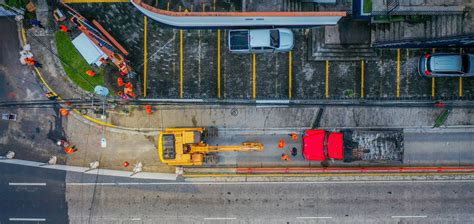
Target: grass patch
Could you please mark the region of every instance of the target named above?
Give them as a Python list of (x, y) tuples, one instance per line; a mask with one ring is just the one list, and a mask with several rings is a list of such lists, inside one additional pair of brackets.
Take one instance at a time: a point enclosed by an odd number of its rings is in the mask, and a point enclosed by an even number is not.
[(372, 11), (372, 0), (363, 0), (363, 12), (366, 13), (371, 13)]
[(105, 69), (101, 68), (99, 72), (93, 77), (89, 77), (85, 72), (88, 70), (93, 70), (92, 66), (87, 63), (74, 46), (68, 34), (60, 31), (55, 33), (56, 45), (59, 57), (66, 73), (73, 82), (78, 86), (87, 91), (92, 92), (96, 85), (104, 85), (104, 74)]

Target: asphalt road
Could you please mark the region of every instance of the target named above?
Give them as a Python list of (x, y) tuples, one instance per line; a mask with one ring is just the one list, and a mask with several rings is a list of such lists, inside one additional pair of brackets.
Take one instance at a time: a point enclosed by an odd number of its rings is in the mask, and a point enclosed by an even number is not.
[(404, 138), (405, 146), (404, 144), (405, 149), (404, 162), (405, 165), (418, 165), (435, 166), (458, 165), (471, 165), (474, 160), (474, 152), (472, 149), (474, 138), (474, 132), (461, 132), (431, 133), (413, 133), (405, 132)]
[[(39, 221), (44, 219), (48, 223), (68, 223), (67, 210), (67, 205), (65, 199), (65, 187), (64, 182), (66, 173), (62, 171), (43, 169), (35, 169), (25, 166), (0, 164), (1, 173), (0, 178), (0, 223), (23, 223), (20, 221), (30, 219)], [(11, 221), (15, 219), (19, 221)]]
[[(56, 154), (62, 150), (55, 145), (55, 141), (62, 136), (62, 121), (57, 107), (53, 109), (25, 108), (18, 109), (16, 108), (1, 108), (0, 113), (13, 113), (17, 114), (17, 121), (12, 121), (0, 120), (0, 136), (2, 136), (0, 143), (0, 155), (4, 156), (7, 151), (14, 150), (17, 156), (26, 159), (42, 161), (46, 160), (52, 155)], [(25, 65), (21, 65), (19, 61), (19, 53), (21, 46), (18, 36), (16, 21), (11, 17), (0, 17), (0, 26), (2, 30), (0, 34), (0, 101), (18, 101), (41, 100), (47, 100), (45, 95), (46, 91), (42, 89), (31, 69)]]
[(203, 182), (153, 182), (145, 180), (138, 182), (128, 178), (119, 178), (88, 175), (13, 165), (0, 164), (0, 202), (0, 223), (14, 223), (16, 219), (34, 219), (33, 223), (196, 223), (318, 223), (322, 222), (339, 223), (411, 223), (415, 222), (430, 223), (474, 223), (474, 182), (469, 180), (457, 181), (417, 181), (391, 181), (368, 182), (364, 181), (342, 182)]

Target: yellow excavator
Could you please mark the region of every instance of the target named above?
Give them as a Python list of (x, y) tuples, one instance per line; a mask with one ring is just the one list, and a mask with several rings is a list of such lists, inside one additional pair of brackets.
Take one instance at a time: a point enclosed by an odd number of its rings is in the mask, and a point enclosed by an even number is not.
[(217, 152), (243, 152), (262, 151), (264, 148), (264, 144), (257, 142), (244, 142), (240, 145), (230, 146), (211, 146), (206, 143), (206, 139), (210, 137), (216, 137), (218, 134), (217, 129), (213, 128), (206, 129), (204, 128), (169, 128), (160, 133), (158, 140), (158, 152), (161, 162), (175, 166), (193, 166), (212, 165), (218, 162)]

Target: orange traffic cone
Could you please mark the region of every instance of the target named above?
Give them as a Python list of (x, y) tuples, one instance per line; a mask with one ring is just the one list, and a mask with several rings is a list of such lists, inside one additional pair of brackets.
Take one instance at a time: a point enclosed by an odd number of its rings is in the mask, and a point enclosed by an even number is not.
[(285, 140), (284, 139), (280, 139), (279, 141), (278, 148), (282, 149), (283, 148), (286, 146)]
[(147, 114), (151, 115), (153, 113), (152, 106), (151, 105), (147, 105), (145, 106), (146, 112)]

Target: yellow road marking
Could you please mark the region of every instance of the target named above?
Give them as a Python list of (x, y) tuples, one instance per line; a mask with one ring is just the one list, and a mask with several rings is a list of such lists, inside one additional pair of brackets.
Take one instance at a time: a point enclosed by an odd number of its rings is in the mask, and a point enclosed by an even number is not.
[(432, 87), (431, 96), (434, 97), (435, 97), (435, 79), (436, 78), (432, 77)]
[(399, 47), (397, 50), (397, 80), (396, 95), (398, 99), (400, 96), (400, 66), (401, 68), (400, 63), (400, 56), (401, 58), (400, 53), (401, 53)]
[(148, 17), (144, 16), (144, 72), (143, 70), (144, 78), (144, 97), (146, 97), (147, 93), (147, 18)]
[[(435, 77), (432, 77), (432, 83), (431, 96), (434, 97), (435, 97)], [(435, 53), (436, 51), (436, 49), (434, 48), (432, 48), (432, 53)]]
[(23, 42), (23, 45), (26, 45), (27, 41), (25, 30), (22, 28), (21, 30), (21, 34)]
[(217, 91), (218, 98), (221, 98), (221, 33), (220, 29), (217, 30), (218, 38), (217, 59), (217, 85), (218, 93)]
[(364, 67), (365, 67), (364, 61), (362, 59), (361, 61), (361, 98), (364, 98), (365, 91), (364, 80), (365, 76), (364, 78), (365, 69)]
[(130, 0), (63, 0), (64, 3), (113, 3), (126, 2), (130, 2)]
[(330, 61), (326, 60), (325, 73), (325, 97), (328, 98), (329, 98), (329, 62)]
[(180, 98), (183, 98), (183, 30), (180, 30)]
[(256, 99), (256, 55), (254, 52), (252, 55), (253, 60), (252, 67), (253, 68), (252, 71), (253, 86), (252, 91), (253, 89), (252, 94), (252, 98), (255, 99)]
[(289, 54), (289, 82), (289, 99), (293, 98), (292, 97), (292, 51), (290, 51)]

